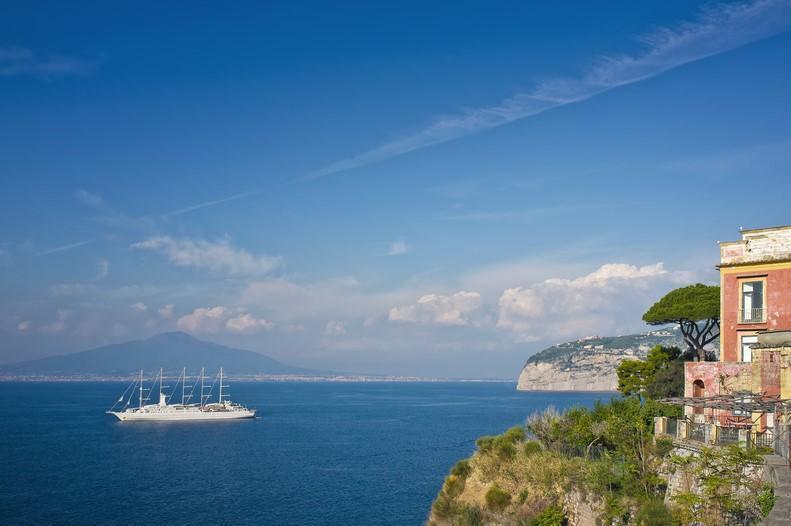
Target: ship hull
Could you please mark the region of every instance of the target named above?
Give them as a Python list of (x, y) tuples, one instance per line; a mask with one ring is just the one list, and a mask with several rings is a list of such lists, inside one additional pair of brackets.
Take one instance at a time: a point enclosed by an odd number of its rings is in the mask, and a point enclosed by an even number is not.
[(229, 420), (255, 418), (255, 410), (248, 410), (246, 411), (185, 411), (163, 412), (109, 412), (121, 421), (165, 421), (169, 422), (178, 421), (196, 421), (219, 420)]

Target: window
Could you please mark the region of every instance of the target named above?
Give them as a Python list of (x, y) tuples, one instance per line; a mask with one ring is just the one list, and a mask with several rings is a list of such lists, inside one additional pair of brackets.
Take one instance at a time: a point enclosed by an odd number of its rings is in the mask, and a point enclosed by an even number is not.
[(745, 362), (752, 362), (752, 353), (751, 346), (756, 343), (757, 343), (758, 339), (755, 335), (748, 336), (741, 336), (741, 352), (740, 361)]
[(760, 323), (764, 321), (764, 280), (741, 281), (741, 296), (740, 300), (741, 308), (741, 313), (740, 318), (743, 323)]

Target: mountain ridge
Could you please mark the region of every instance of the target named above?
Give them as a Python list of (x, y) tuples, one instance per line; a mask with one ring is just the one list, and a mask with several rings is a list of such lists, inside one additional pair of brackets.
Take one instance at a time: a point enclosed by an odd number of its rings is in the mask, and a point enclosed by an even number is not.
[(140, 339), (106, 345), (83, 351), (19, 362), (0, 364), (0, 373), (8, 375), (60, 375), (64, 376), (87, 375), (127, 375), (143, 369), (163, 369), (169, 371), (179, 371), (184, 367), (194, 371), (204, 367), (209, 370), (215, 370), (222, 366), (229, 374), (317, 375), (331, 373), (287, 365), (264, 354), (253, 351), (234, 348), (196, 338), (184, 332), (176, 331), (156, 334), (146, 339)]

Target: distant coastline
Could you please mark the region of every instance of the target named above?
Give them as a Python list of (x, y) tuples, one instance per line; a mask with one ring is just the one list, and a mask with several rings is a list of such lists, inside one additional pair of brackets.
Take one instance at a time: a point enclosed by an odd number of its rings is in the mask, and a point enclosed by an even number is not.
[[(229, 374), (228, 380), (247, 382), (290, 382), (323, 383), (335, 382), (350, 383), (382, 383), (386, 382), (399, 383), (415, 383), (419, 382), (430, 383), (452, 382), (457, 383), (516, 383), (516, 379), (493, 379), (422, 377), (418, 376), (362, 375), (345, 374), (339, 375), (235, 375)], [(135, 374), (127, 375), (0, 375), (0, 382), (116, 382), (133, 381)]]

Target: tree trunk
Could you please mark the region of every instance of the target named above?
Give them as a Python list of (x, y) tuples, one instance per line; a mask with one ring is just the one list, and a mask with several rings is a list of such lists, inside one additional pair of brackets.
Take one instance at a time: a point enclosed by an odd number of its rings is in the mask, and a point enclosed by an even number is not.
[[(690, 352), (697, 355), (699, 361), (706, 361), (706, 355), (705, 346), (714, 341), (719, 335), (720, 324), (718, 318), (711, 318), (702, 322), (697, 322), (690, 320), (680, 320), (679, 323), (682, 334)], [(703, 323), (702, 327), (698, 324)]]

